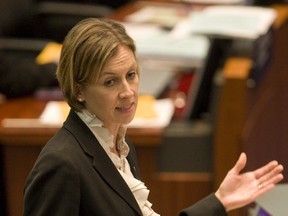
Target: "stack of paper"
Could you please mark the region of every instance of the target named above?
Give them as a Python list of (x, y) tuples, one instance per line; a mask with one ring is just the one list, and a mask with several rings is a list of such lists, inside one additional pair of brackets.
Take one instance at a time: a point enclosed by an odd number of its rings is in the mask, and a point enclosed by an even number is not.
[(189, 67), (196, 68), (194, 67), (201, 68), (207, 56), (210, 44), (209, 40), (206, 36), (198, 35), (189, 35), (185, 34), (175, 37), (170, 31), (166, 31), (162, 29), (158, 26), (149, 24), (129, 23), (124, 23), (126, 29), (128, 33), (135, 41), (137, 48), (136, 54), (140, 61), (143, 60), (156, 61), (160, 64), (166, 68), (176, 67), (185, 68)]
[(199, 12), (195, 12), (191, 13), (190, 18), (190, 32), (192, 33), (223, 36), (230, 37), (242, 38), (255, 39), (262, 35), (266, 34), (277, 15), (275, 10), (271, 8), (267, 8), (248, 6), (211, 6), (206, 8)]
[(161, 67), (169, 68), (174, 67), (193, 67), (193, 68), (202, 66), (203, 62), (206, 58), (210, 44), (208, 38), (205, 36), (187, 34), (186, 30), (182, 32), (178, 31), (175, 33), (175, 27), (178, 27), (180, 23), (187, 21), (189, 11), (183, 7), (174, 7), (146, 6), (127, 16), (124, 25), (128, 33), (136, 42), (138, 59), (142, 60), (145, 59), (145, 61), (149, 60), (149, 65), (153, 60), (154, 64), (157, 60), (158, 65), (162, 62)]
[(146, 6), (129, 15), (125, 17), (125, 21), (132, 23), (138, 23), (155, 24), (160, 25), (163, 27), (167, 28), (171, 28), (180, 21), (186, 18), (187, 14), (184, 14), (179, 11), (178, 8), (174, 7), (169, 7), (150, 6)]

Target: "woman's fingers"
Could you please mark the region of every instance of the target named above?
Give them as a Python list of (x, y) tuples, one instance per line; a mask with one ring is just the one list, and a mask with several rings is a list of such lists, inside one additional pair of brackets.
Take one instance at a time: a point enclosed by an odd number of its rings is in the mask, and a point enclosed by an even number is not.
[(263, 192), (267, 190), (271, 187), (272, 187), (283, 179), (283, 173), (282, 175), (283, 167), (283, 166), (276, 161), (271, 161), (271, 162), (264, 166), (254, 171), (255, 178), (256, 178), (259, 184), (258, 183), (258, 188), (261, 190), (265, 189)]
[(283, 166), (276, 161), (272, 161), (270, 162), (264, 166), (254, 171), (254, 176), (255, 174), (256, 179), (260, 180), (261, 179), (265, 181), (265, 178), (268, 179), (274, 176), (283, 171)]

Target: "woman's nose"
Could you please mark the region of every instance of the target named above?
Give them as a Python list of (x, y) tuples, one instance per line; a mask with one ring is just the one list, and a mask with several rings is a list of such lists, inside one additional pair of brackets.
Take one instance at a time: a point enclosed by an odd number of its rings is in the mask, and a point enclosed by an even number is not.
[(125, 98), (133, 96), (134, 93), (132, 88), (130, 84), (127, 82), (123, 82), (123, 84), (121, 86), (120, 95), (119, 93), (120, 98)]

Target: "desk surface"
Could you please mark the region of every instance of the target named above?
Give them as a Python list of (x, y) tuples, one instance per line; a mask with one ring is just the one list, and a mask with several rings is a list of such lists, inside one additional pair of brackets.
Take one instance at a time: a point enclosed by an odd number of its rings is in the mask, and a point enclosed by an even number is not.
[[(31, 121), (31, 125), (23, 127), (5, 127), (2, 123), (3, 120), (8, 118), (31, 119), (35, 119), (39, 118), (45, 107), (48, 102), (43, 100), (38, 100), (32, 97), (26, 97), (17, 99), (9, 100), (1, 104), (0, 105), (0, 142), (5, 145), (22, 145), (20, 144), (29, 145), (39, 145), (47, 142), (50, 137), (55, 134), (59, 127), (41, 127), (33, 125), (33, 121)], [(129, 137), (134, 140), (135, 143), (139, 145), (156, 145), (161, 143), (163, 128), (129, 128), (127, 133)]]

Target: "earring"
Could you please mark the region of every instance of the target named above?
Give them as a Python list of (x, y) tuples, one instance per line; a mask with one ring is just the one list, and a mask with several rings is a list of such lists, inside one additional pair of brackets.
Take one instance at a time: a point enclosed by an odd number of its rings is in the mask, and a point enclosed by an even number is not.
[(84, 102), (84, 99), (82, 98), (78, 98), (79, 103), (80, 102)]

